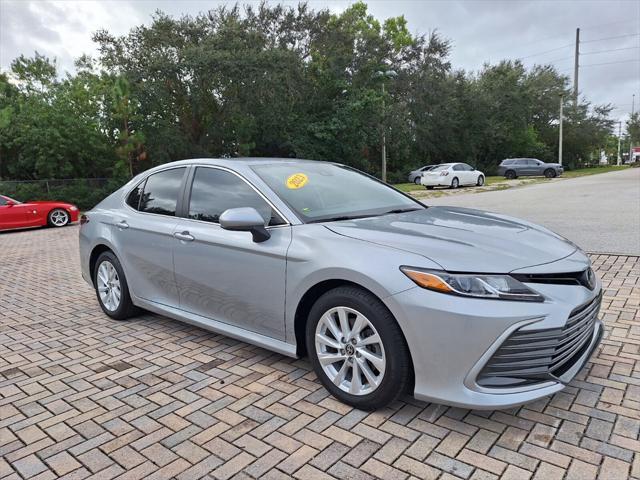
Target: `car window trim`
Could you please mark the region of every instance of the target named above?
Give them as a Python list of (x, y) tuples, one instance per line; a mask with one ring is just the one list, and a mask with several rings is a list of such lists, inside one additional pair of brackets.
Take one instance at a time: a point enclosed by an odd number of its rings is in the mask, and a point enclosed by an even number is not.
[[(189, 175), (189, 165), (179, 165), (163, 169), (157, 170), (145, 176), (144, 179), (139, 182), (132, 188), (128, 190), (122, 198), (125, 207), (134, 212), (139, 214), (156, 216), (170, 218), (179, 218), (178, 214), (182, 206), (184, 191), (186, 184), (186, 180)], [(132, 191), (143, 183), (146, 185), (147, 180), (153, 175), (165, 172), (170, 170), (174, 170), (177, 169), (185, 169), (186, 171), (183, 175), (179, 189), (178, 195), (176, 201), (176, 215), (168, 215), (157, 213), (144, 212), (130, 206), (127, 202), (127, 200)], [(140, 206), (141, 196), (138, 203), (138, 209)], [(144, 193), (144, 187), (143, 189), (143, 195)]]
[(193, 182), (197, 168), (210, 168), (228, 172), (234, 175), (243, 181), (261, 197), (278, 215), (286, 223), (279, 225), (266, 225), (265, 229), (288, 227), (292, 225), (291, 221), (256, 187), (252, 183), (239, 173), (229, 168), (221, 166), (201, 164), (195, 164), (190, 166), (191, 170), (187, 176), (187, 180), (183, 197), (184, 203), (184, 208), (179, 217), (185, 220), (208, 224), (209, 225), (220, 225), (219, 222), (200, 220), (189, 218), (188, 213), (191, 197)]

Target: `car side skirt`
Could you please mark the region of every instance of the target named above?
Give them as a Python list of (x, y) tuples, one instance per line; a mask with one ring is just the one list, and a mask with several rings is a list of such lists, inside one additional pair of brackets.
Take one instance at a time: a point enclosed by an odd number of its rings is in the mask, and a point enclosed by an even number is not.
[(245, 342), (294, 358), (298, 358), (296, 346), (283, 341), (262, 335), (222, 322), (195, 314), (173, 307), (132, 296), (133, 302), (136, 306), (160, 315), (164, 315), (173, 319), (186, 323)]

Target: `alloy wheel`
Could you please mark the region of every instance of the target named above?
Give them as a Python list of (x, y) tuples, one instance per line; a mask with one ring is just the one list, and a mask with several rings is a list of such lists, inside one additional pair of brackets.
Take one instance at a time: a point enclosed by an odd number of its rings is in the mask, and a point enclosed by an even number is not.
[(102, 303), (106, 309), (112, 312), (117, 310), (120, 304), (122, 292), (120, 280), (117, 271), (111, 262), (105, 260), (100, 265), (96, 276), (98, 292)]
[(69, 221), (69, 217), (68, 213), (62, 210), (56, 210), (50, 214), (50, 219), (52, 224), (57, 227), (61, 227), (66, 225)]
[(371, 322), (361, 313), (351, 308), (340, 306), (328, 310), (320, 319), (317, 325), (315, 335), (315, 344), (317, 357), (322, 368), (329, 380), (342, 390), (352, 395), (367, 395), (374, 391), (381, 383), (384, 377), (386, 365), (385, 350), (379, 334)]

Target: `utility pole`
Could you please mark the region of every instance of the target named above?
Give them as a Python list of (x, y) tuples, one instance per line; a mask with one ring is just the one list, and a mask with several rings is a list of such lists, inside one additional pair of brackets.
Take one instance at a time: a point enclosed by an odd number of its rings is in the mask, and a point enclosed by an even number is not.
[(396, 72), (392, 70), (386, 71), (379, 71), (375, 73), (375, 77), (380, 77), (382, 81), (382, 123), (381, 146), (382, 161), (381, 170), (381, 175), (382, 181), (386, 183), (387, 179), (386, 145), (386, 116), (385, 93), (385, 79), (387, 78), (391, 79), (397, 76)]
[(579, 74), (579, 54), (580, 32), (580, 28), (577, 28), (576, 31), (575, 54), (574, 63), (574, 87), (573, 91), (574, 101), (574, 109), (575, 107), (577, 110), (579, 89), (578, 90)]
[(386, 151), (386, 121), (385, 114), (386, 110), (385, 105), (385, 84), (383, 79), (382, 84), (382, 106), (383, 118), (381, 146), (382, 160), (381, 173), (382, 181), (386, 183), (387, 179), (387, 174)]
[(558, 158), (558, 162), (561, 166), (563, 164), (562, 157), (563, 157), (562, 153), (563, 145), (563, 95), (560, 95), (560, 100), (559, 123), (559, 143)]
[(620, 166), (621, 164), (621, 121), (619, 121), (618, 143), (617, 156), (617, 165)]
[[(633, 159), (633, 140), (631, 134), (631, 129), (628, 129), (629, 141), (630, 145), (629, 146), (629, 160), (628, 158), (629, 163), (631, 163)], [(630, 121), (632, 122), (635, 111), (635, 94), (633, 94), (632, 97), (632, 105)]]

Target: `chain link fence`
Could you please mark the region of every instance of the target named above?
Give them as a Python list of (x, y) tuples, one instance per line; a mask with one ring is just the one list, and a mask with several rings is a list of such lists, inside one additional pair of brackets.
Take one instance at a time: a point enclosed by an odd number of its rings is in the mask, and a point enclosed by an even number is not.
[(0, 194), (5, 195), (20, 201), (45, 200), (57, 200), (75, 204), (82, 210), (90, 209), (105, 197), (117, 189), (123, 183), (107, 178), (76, 178), (73, 179), (14, 180), (0, 180)]

